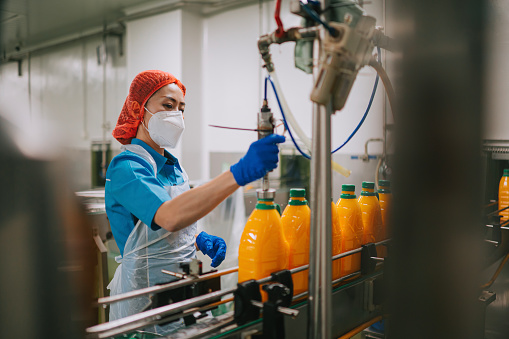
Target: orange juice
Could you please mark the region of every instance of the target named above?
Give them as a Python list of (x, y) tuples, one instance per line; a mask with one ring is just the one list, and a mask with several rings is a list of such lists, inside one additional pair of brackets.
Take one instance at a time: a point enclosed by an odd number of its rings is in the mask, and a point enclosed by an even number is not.
[[(336, 205), (332, 202), (331, 210), (332, 218), (332, 255), (334, 256), (341, 253), (342, 237), (338, 214)], [(335, 280), (339, 278), (341, 273), (341, 260), (339, 259), (332, 262), (332, 279)]]
[(388, 230), (389, 223), (389, 219), (391, 208), (392, 195), (390, 187), (390, 181), (386, 180), (379, 180), (379, 186), (380, 188), (378, 192), (379, 194), (379, 200), (382, 218), (383, 227), (382, 236), (383, 240), (389, 238), (389, 228)]
[[(502, 178), (501, 179), (499, 185), (498, 210), (506, 207), (509, 206), (509, 169), (504, 169)], [(509, 219), (509, 209), (507, 209), (499, 213), (501, 216), (501, 221), (504, 221)]]
[(358, 201), (362, 212), (363, 230), (363, 244), (381, 242), (383, 229), (381, 211), (379, 202), (374, 191), (374, 182), (362, 182), (362, 191)]
[[(281, 219), (282, 227), (284, 235), (289, 246), (289, 269), (298, 267), (309, 264), (310, 228), (310, 209), (305, 198), (305, 189), (290, 189), (290, 201), (284, 210)], [(308, 290), (308, 270), (293, 274), (294, 296)]]
[[(342, 194), (337, 204), (337, 208), (338, 216), (342, 237), (341, 252), (346, 252), (361, 247), (363, 236), (362, 217), (360, 207), (355, 194)], [(360, 253), (359, 253), (340, 259), (341, 271), (341, 277), (360, 270)]]
[[(287, 242), (284, 237), (281, 218), (272, 199), (265, 199), (265, 201), (259, 201), (247, 222), (241, 237), (239, 248), (239, 258), (238, 281), (241, 282), (252, 279), (259, 279), (270, 276), (271, 273), (288, 268), (289, 256), (289, 247)], [(263, 302), (267, 300), (266, 292), (261, 290)]]

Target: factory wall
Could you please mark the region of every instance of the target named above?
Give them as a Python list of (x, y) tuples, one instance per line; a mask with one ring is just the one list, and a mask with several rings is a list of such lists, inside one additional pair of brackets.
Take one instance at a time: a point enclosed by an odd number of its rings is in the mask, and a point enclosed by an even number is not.
[[(263, 79), (267, 73), (260, 68), (261, 62), (255, 41), (262, 34), (273, 31), (276, 27), (273, 18), (273, 2), (261, 5), (254, 5), (234, 10), (208, 18), (204, 21), (204, 29), (206, 37), (204, 58), (205, 68), (205, 102), (226, 96), (228, 102), (224, 103), (220, 111), (211, 106), (205, 108), (206, 115), (210, 124), (253, 128), (256, 123), (256, 113), (261, 106)], [(277, 73), (285, 95), (293, 113), (307, 135), (311, 135), (311, 113), (312, 107), (309, 97), (313, 81), (312, 77), (294, 67), (294, 43), (286, 43), (282, 45), (272, 45), (271, 50)], [(369, 68), (364, 68), (357, 79), (347, 104), (343, 111), (337, 113), (333, 118), (333, 145), (338, 145), (345, 141), (361, 119), (369, 100), (376, 73)], [(382, 102), (383, 87), (380, 86), (370, 114), (363, 127), (349, 144), (340, 153), (363, 153), (364, 143), (368, 138), (382, 137)], [(209, 128), (206, 133), (210, 139), (210, 150), (214, 152), (243, 151), (257, 137), (253, 133), (229, 131)], [(289, 1), (282, 2), (282, 20), (286, 28), (300, 25), (300, 17), (294, 15), (289, 12)], [(368, 13), (375, 16), (381, 22), (381, 5), (366, 5)], [(270, 105), (277, 117), (281, 118), (275, 99), (269, 89)], [(234, 144), (225, 141), (233, 137), (237, 140)], [(380, 152), (381, 148), (378, 144), (373, 149)], [(221, 85), (217, 86), (218, 78)]]
[(90, 38), (33, 54), (22, 61), (22, 76), (18, 74), (18, 63), (10, 63), (0, 66), (0, 112), (20, 124), (29, 125), (37, 129), (48, 129), (47, 133), (52, 137), (59, 136), (61, 149), (67, 156), (69, 169), (74, 179), (73, 183), (76, 189), (90, 188), (91, 175), (90, 152), (91, 142), (104, 139), (112, 141), (111, 130), (116, 122), (119, 110), (125, 97), (125, 56), (121, 56), (116, 39), (107, 38), (105, 50), (102, 37)]
[[(127, 87), (131, 83), (132, 79), (141, 71), (153, 69), (161, 69), (172, 73), (178, 78), (182, 79), (182, 10), (177, 10), (127, 22), (126, 29), (127, 69), (128, 78), (127, 81)], [(178, 158), (182, 158), (182, 142), (171, 152)], [(128, 92), (128, 87), (124, 94), (125, 97)]]
[[(22, 117), (34, 122), (39, 118), (51, 120), (62, 135), (77, 189), (90, 188), (90, 149), (92, 140), (111, 140), (114, 153), (118, 152), (120, 144), (110, 136), (125, 98), (131, 80), (141, 70), (158, 68), (167, 70), (182, 78), (187, 87), (186, 131), (181, 144), (173, 153), (180, 158), (192, 180), (205, 180), (218, 173), (209, 173), (209, 167), (225, 169), (245, 152), (257, 135), (253, 132), (230, 131), (212, 128), (208, 124), (252, 128), (256, 127), (256, 114), (261, 105), (265, 72), (261, 67), (256, 41), (259, 36), (276, 29), (273, 17), (274, 2), (268, 2), (234, 9), (223, 13), (203, 16), (181, 9), (127, 22), (123, 52), (116, 37), (107, 37), (105, 49), (101, 37), (87, 39), (32, 54), (22, 65), (23, 75), (18, 77), (16, 62), (0, 65), (0, 109), (18, 119)], [(294, 43), (273, 46), (271, 50), (283, 92), (297, 120), (307, 135), (311, 136), (311, 104), (308, 99), (313, 78), (294, 68), (293, 54)], [(335, 156), (335, 160), (358, 172), (348, 180), (374, 180), (375, 160), (367, 164), (350, 158), (363, 153), (366, 139), (382, 137), (383, 88), (380, 83), (370, 114), (356, 136)], [(335, 114), (332, 119), (333, 147), (343, 143), (360, 120), (367, 106), (375, 78), (375, 72), (365, 67), (359, 74), (344, 110)], [(300, 24), (300, 18), (289, 12), (289, 2), (284, 0), (281, 15), (286, 28)], [(380, 3), (366, 5), (366, 9), (381, 25), (382, 9)], [(281, 118), (274, 96), (269, 89), (269, 103), (277, 118)], [(375, 142), (369, 146), (370, 154), (381, 154), (381, 144)], [(343, 178), (334, 176), (341, 183), (345, 182)]]

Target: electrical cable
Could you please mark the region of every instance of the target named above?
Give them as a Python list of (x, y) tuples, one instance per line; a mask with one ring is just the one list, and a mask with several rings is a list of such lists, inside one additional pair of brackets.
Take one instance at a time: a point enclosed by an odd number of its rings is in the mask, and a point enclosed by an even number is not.
[(299, 1), (302, 8), (314, 21), (322, 25), (328, 31), (331, 36), (335, 36), (337, 35), (337, 31), (321, 19), (317, 12), (301, 1)]
[[(331, 155), (335, 153), (346, 145), (350, 141), (360, 128), (364, 122), (369, 112), (376, 94), (377, 87), (379, 79), (378, 72), (377, 74), (373, 89), (368, 105), (364, 114), (361, 120), (357, 126), (344, 143), (333, 151), (332, 150)], [(311, 159), (311, 157), (302, 151), (296, 142), (287, 123), (286, 118), (282, 106), (280, 102), (279, 97), (274, 84), (270, 76), (267, 76), (265, 80), (265, 87), (264, 91), (266, 100), (267, 96), (267, 80), (270, 81), (279, 107), (282, 114), (285, 127), (288, 131), (293, 143), (301, 154), (307, 159)], [(379, 47), (377, 47), (378, 59), (380, 62), (381, 58), (381, 52)]]

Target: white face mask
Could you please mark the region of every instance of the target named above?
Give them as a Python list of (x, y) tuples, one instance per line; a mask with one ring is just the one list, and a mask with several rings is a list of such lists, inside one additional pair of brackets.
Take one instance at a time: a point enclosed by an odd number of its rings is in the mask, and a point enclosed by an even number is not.
[(152, 118), (149, 120), (148, 127), (144, 125), (153, 141), (161, 147), (166, 148), (175, 148), (180, 140), (185, 128), (184, 120), (182, 111), (161, 111), (154, 114), (150, 112), (146, 107), (145, 110), (151, 114)]

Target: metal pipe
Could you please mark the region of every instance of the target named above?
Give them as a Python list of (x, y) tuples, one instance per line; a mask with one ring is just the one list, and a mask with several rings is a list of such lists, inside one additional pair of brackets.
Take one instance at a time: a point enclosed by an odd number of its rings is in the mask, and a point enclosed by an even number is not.
[[(197, 277), (186, 278), (179, 281), (173, 282), (163, 285), (154, 286), (114, 296), (99, 298), (97, 304), (106, 306), (107, 305), (124, 300), (142, 296), (148, 294), (152, 294), (175, 289), (181, 287), (229, 274), (234, 273), (238, 271), (238, 267), (231, 268), (204, 275)], [(360, 252), (362, 248), (357, 249), (342, 253), (331, 257), (331, 260), (337, 260)], [(293, 274), (309, 269), (310, 265), (304, 265), (292, 269), (289, 271)], [(375, 246), (379, 246), (389, 242), (392, 239), (388, 239), (375, 243)], [(257, 281), (260, 283), (270, 282), (270, 276)]]
[(192, 308), (188, 309), (181, 313), (164, 318), (157, 321), (149, 322), (142, 324), (143, 325), (137, 324), (130, 324), (107, 331), (86, 336), (89, 338), (110, 338), (118, 335), (136, 330), (143, 327), (153, 325), (157, 325), (161, 323), (165, 323), (171, 321), (176, 320), (182, 317), (191, 315), (197, 312), (204, 312), (216, 307), (222, 304), (233, 301), (233, 298), (229, 298), (202, 307)]
[(113, 330), (125, 326), (131, 326), (139, 328), (147, 326), (147, 322), (152, 322), (161, 320), (167, 316), (182, 312), (186, 310), (221, 297), (228, 294), (232, 293), (236, 290), (236, 286), (228, 289), (214, 292), (204, 295), (168, 305), (129, 316), (124, 318), (119, 319), (103, 324), (101, 324), (87, 328), (86, 332), (91, 334), (100, 333)]
[[(318, 251), (320, 246), (320, 235), (319, 231), (320, 219), (319, 206), (317, 196), (319, 195), (320, 187), (319, 175), (318, 174), (320, 153), (318, 151), (318, 143), (315, 141), (319, 138), (313, 138), (312, 151), (313, 156), (311, 163), (311, 177), (310, 181), (311, 186), (310, 195), (311, 218), (310, 227), (310, 245), (309, 264), (308, 287), (309, 294), (308, 297), (308, 330), (307, 337), (311, 339), (319, 337), (318, 329), (319, 315), (319, 283), (320, 271)], [(313, 135), (318, 136), (320, 131), (319, 124), (318, 104), (313, 104)]]
[[(300, 312), (297, 310), (285, 307), (278, 306), (277, 311), (283, 314), (290, 316), (294, 318), (297, 317)], [(259, 301), (252, 300), (251, 303), (253, 305), (258, 308), (264, 309), (263, 308), (263, 303)]]
[(238, 267), (234, 267), (232, 268), (223, 270), (212, 273), (207, 274), (197, 277), (193, 277), (184, 279), (180, 281), (167, 283), (169, 284), (154, 286), (150, 287), (133, 291), (126, 293), (108, 297), (98, 299), (98, 305), (106, 305), (120, 301), (137, 297), (144, 296), (142, 295), (157, 293), (174, 289), (214, 278), (233, 273), (238, 271)]
[(332, 250), (332, 237), (331, 196), (332, 198), (331, 185), (332, 181), (331, 162), (331, 129), (332, 99), (327, 107), (320, 106), (320, 119), (321, 131), (319, 138), (321, 156), (320, 177), (320, 182), (321, 192), (319, 192), (319, 209), (322, 215), (320, 227), (320, 248), (321, 252), (320, 257), (320, 300), (321, 312), (320, 316), (321, 322), (321, 338), (332, 338), (331, 330), (332, 314), (332, 262), (331, 258)]
[(26, 48), (22, 48), (18, 51), (6, 54), (5, 57), (0, 58), (0, 64), (5, 62), (14, 61), (27, 57), (31, 54), (40, 52), (48, 49), (78, 41), (89, 38), (106, 34), (125, 34), (125, 29), (121, 24), (117, 24), (105, 30), (104, 26), (94, 28), (78, 33), (68, 35), (58, 38), (46, 41)]
[[(87, 329), (88, 334), (98, 338), (105, 338), (129, 331), (179, 318), (187, 314), (213, 307), (219, 303), (224, 303), (232, 300), (230, 299), (219, 301), (195, 310), (193, 307), (221, 297), (234, 292), (236, 288), (234, 288), (218, 291), (165, 306), (106, 323), (94, 326)], [(126, 299), (133, 298), (132, 293), (126, 293), (118, 300), (108, 300), (116, 297), (103, 298), (101, 304), (107, 304)], [(358, 271), (331, 282), (331, 285), (361, 274), (362, 272)], [(307, 269), (310, 265), (304, 265), (289, 271), (293, 274)], [(346, 256), (358, 253), (361, 249), (351, 251), (342, 253), (342, 256), (334, 256), (338, 259)], [(262, 284), (272, 281), (272, 277), (270, 276), (257, 280), (257, 283)], [(153, 286), (156, 287), (165, 287), (156, 291), (159, 292), (174, 288), (174, 286)], [(280, 312), (296, 317), (296, 313), (285, 309)], [(293, 300), (306, 296), (307, 291), (293, 297)], [(181, 281), (172, 284), (179, 287), (189, 284), (186, 280), (185, 285), (180, 285)], [(376, 246), (381, 245), (389, 241), (388, 239), (375, 244)], [(145, 291), (145, 293), (135, 295), (138, 296), (149, 293)], [(216, 275), (225, 271), (212, 273)], [(377, 266), (383, 264), (377, 262)], [(197, 278), (192, 282), (197, 282)], [(172, 315), (176, 315), (173, 317), (168, 317)], [(237, 269), (233, 267), (231, 270)]]
[(209, 337), (208, 334), (213, 333), (225, 327), (235, 324), (233, 317), (229, 317), (219, 323), (213, 325), (205, 328), (198, 333), (189, 337), (186, 338), (191, 339), (196, 339), (205, 336)]
[[(168, 305), (143, 312), (130, 316), (107, 323), (94, 326), (87, 329), (87, 333), (98, 333), (112, 330), (121, 326), (137, 326), (136, 328), (147, 326), (147, 322), (157, 321), (167, 316), (181, 312), (187, 309), (221, 297), (234, 292), (237, 288), (233, 287), (228, 289), (214, 292)], [(258, 285), (272, 281), (272, 277), (271, 276), (257, 280)]]
[(509, 208), (509, 206), (508, 206), (506, 207), (505, 207), (501, 209), (494, 211), (486, 215), (489, 216), (496, 215), (496, 214)]

